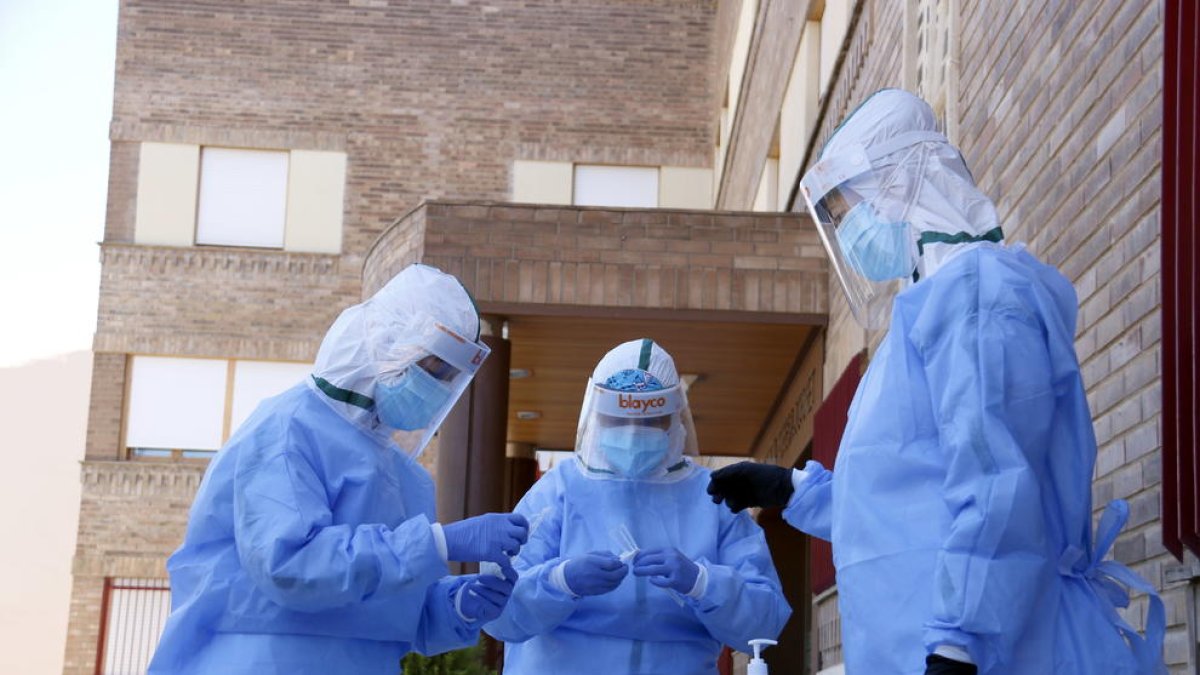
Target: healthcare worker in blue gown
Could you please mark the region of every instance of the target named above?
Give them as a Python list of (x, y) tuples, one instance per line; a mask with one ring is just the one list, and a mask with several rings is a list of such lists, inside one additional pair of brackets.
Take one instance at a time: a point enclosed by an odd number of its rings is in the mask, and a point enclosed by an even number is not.
[[(959, 152), (936, 130), (935, 115), (924, 101), (901, 90), (883, 90), (867, 100), (839, 126), (800, 186), (855, 317), (870, 329), (891, 322), (859, 386), (832, 473), (814, 461), (801, 470), (742, 463), (715, 472), (709, 491), (736, 511), (749, 506), (786, 506), (784, 517), (796, 528), (833, 542), (845, 664), (848, 675), (945, 673), (1090, 675), (1162, 673), (1163, 606), (1149, 585), (1123, 566), (1103, 559), (1129, 512), (1123, 501), (1109, 505), (1093, 537), (1091, 483), (1096, 444), (1074, 345), (1077, 298), (1069, 281), (1018, 245), (1005, 245), (993, 204), (977, 188)], [(1150, 594), (1144, 639), (1113, 608), (1128, 601), (1124, 586)]]
[(477, 643), (479, 625), (497, 616), (510, 595), (515, 575), (508, 566), (509, 579), (493, 576), (448, 576), (447, 561), (493, 561), (506, 565), (526, 538), (526, 520), (513, 514), (489, 514), (441, 526), (435, 521), (433, 480), (415, 460), (486, 357), (489, 349), (479, 340), (479, 319), (468, 293), (455, 278), (429, 266), (413, 265), (402, 271), (370, 299), (341, 313), (322, 342), (311, 378), (262, 403), (211, 462), (192, 508), (183, 546), (168, 560), (173, 608), (149, 671), (153, 673), (397, 673), (401, 658), (411, 650), (432, 654)]
[(550, 673), (605, 674), (716, 675), (716, 661), (724, 643), (747, 652), (749, 638), (776, 638), (790, 615), (761, 529), (745, 514), (734, 514), (707, 499), (708, 470), (693, 463), (698, 448), (686, 396), (670, 355), (648, 338), (620, 344), (601, 359), (588, 383), (578, 428), (575, 455), (542, 476), (515, 508), (530, 520), (530, 539), (514, 563), (521, 576), (501, 617), (483, 629), (505, 642), (505, 675)]

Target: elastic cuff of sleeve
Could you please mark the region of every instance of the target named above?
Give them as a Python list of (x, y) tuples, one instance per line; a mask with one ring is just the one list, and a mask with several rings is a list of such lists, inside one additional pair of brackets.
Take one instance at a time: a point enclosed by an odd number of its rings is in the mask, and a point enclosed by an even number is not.
[(448, 550), (444, 532), (440, 523), (431, 523), (432, 534), (439, 554), (444, 562), (448, 562)]
[(454, 606), (457, 615), (464, 623), (471, 624), (475, 623), (476, 619), (467, 617), (463, 612), (461, 606), (461, 599), (470, 582), (461, 584), (455, 594)]
[(801, 486), (808, 476), (807, 470), (801, 469), (793, 469), (791, 477), (792, 485), (794, 490), (794, 494), (799, 494)]
[(554, 567), (551, 571), (549, 578), (551, 586), (572, 598), (579, 598), (580, 596), (573, 592), (570, 588), (565, 579), (565, 566), (570, 561), (563, 561)]
[(698, 571), (697, 579), (692, 588), (686, 595), (691, 598), (698, 600), (703, 597), (707, 589), (708, 581), (708, 572), (705, 565), (697, 563)]
[(954, 644), (941, 643), (935, 649), (933, 654), (964, 663), (975, 665), (969, 653), (966, 649)]

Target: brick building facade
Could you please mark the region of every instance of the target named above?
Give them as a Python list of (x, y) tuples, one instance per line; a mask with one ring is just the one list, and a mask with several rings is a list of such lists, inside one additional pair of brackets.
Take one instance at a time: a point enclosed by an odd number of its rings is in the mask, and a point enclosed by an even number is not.
[[(490, 316), (511, 319), (515, 337), (556, 318), (763, 326), (778, 340), (807, 336), (782, 354), (748, 443), (723, 452), (790, 464), (808, 455), (812, 423), (803, 383), (826, 396), (857, 354), (870, 354), (881, 336), (857, 328), (794, 194), (796, 181), (837, 125), (867, 94), (890, 85), (914, 90), (932, 101), (985, 193), (995, 201), (1009, 241), (1021, 241), (1072, 280), (1081, 301), (1077, 346), (1100, 445), (1093, 500), (1129, 499), (1133, 514), (1114, 554), (1164, 591), (1170, 629), (1165, 653), (1174, 673), (1196, 668), (1190, 583), (1165, 583), (1164, 570), (1179, 565), (1162, 547), (1160, 201), (1163, 5), (1159, 0), (1107, 0), (1090, 3), (1000, 3), (953, 0), (581, 0), (548, 4), (523, 0), (177, 3), (121, 0), (107, 216), (89, 426), (65, 673), (102, 672), (102, 635), (112, 578), (165, 578), (164, 560), (178, 543), (205, 460), (137, 458), (128, 446), (133, 365), (141, 357), (229, 360), (230, 378), (238, 361), (309, 363), (335, 314), (373, 290), (408, 261), (426, 260), (462, 277)], [(289, 210), (284, 244), (270, 249), (196, 244), (196, 172), (208, 147), (287, 152), (293, 174), (316, 163), (340, 177), (336, 218), (295, 225)], [(580, 165), (658, 167), (659, 200), (649, 208), (591, 208), (576, 204)], [(841, 661), (835, 589), (792, 602), (811, 649), (796, 651), (805, 672), (837, 672)], [(779, 433), (781, 416), (803, 410), (800, 432)], [(156, 192), (189, 195), (187, 204), (155, 203)], [(1125, 614), (1136, 627), (1144, 623), (1144, 598)], [(292, 230), (318, 233), (293, 246)], [(510, 421), (513, 436), (531, 428)]]

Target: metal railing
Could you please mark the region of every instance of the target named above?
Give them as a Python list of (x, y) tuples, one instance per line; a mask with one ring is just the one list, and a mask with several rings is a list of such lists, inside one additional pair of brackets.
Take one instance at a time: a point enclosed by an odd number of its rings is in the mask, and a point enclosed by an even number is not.
[(106, 578), (103, 593), (96, 670), (97, 675), (144, 675), (163, 630), (170, 608), (170, 588), (167, 579), (117, 578)]

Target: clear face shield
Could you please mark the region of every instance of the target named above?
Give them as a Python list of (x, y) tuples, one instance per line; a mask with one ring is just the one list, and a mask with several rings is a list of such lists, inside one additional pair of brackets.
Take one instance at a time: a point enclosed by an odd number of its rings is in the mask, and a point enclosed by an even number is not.
[(916, 229), (906, 219), (917, 197), (927, 152), (919, 144), (924, 141), (944, 141), (944, 137), (934, 132), (913, 132), (870, 151), (863, 146), (851, 146), (813, 166), (801, 180), (800, 191), (815, 222), (835, 275), (845, 292), (851, 311), (859, 323), (868, 329), (880, 329), (888, 323), (893, 299), (916, 268), (918, 258)]
[(576, 451), (587, 474), (595, 478), (650, 481), (670, 481), (674, 475), (682, 476), (690, 465), (682, 456), (698, 454), (690, 411), (682, 387), (678, 385), (654, 391), (615, 391), (589, 381), (577, 438)]
[(374, 393), (376, 413), (383, 424), (395, 430), (393, 437), (403, 450), (413, 456), (421, 453), (491, 351), (485, 344), (467, 339), (428, 317), (407, 331), (377, 358), (378, 372)]

